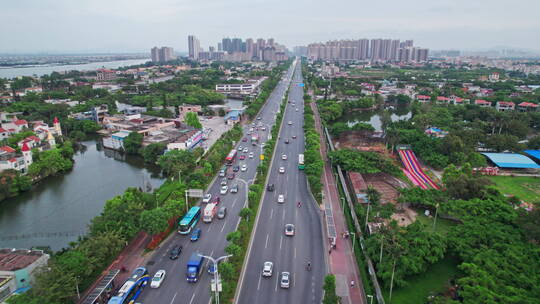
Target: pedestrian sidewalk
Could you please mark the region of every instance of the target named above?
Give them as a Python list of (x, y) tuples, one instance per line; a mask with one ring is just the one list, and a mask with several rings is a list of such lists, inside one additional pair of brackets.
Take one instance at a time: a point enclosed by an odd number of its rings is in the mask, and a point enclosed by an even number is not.
[[(314, 113), (315, 125), (320, 135), (321, 149), (322, 157), (325, 163), (323, 175), (321, 179), (324, 186), (324, 196), (323, 201), (329, 200), (332, 206), (334, 222), (336, 230), (336, 248), (329, 251), (330, 270), (336, 277), (336, 294), (342, 298), (342, 303), (363, 304), (365, 298), (363, 285), (358, 272), (358, 267), (354, 255), (351, 242), (347, 239), (345, 239), (341, 236), (348, 230), (345, 219), (343, 210), (341, 206), (335, 178), (332, 172), (331, 166), (327, 158), (327, 147), (325, 144), (324, 134), (322, 130), (321, 123), (317, 108), (314, 102), (310, 104)], [(354, 281), (354, 286), (351, 286), (351, 281)]]
[[(152, 255), (144, 255), (145, 248), (152, 238), (146, 233), (141, 231), (137, 235), (122, 251), (112, 263), (102, 273), (105, 274), (111, 270), (121, 270), (115, 278), (114, 280), (115, 288), (120, 288), (123, 283), (127, 280), (135, 268), (146, 265), (147, 259)], [(92, 290), (96, 287), (98, 282), (102, 279), (101, 275), (90, 288), (88, 288), (82, 296), (80, 302), (85, 299)], [(124, 267), (125, 271), (121, 271)]]

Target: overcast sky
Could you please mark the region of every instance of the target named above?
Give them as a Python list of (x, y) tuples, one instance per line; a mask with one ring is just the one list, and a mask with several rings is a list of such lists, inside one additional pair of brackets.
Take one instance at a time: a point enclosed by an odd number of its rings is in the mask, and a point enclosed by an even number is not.
[(0, 6), (0, 52), (148, 52), (152, 46), (172, 46), (178, 51), (187, 51), (187, 34), (193, 34), (199, 37), (202, 46), (216, 45), (225, 36), (243, 38), (272, 37), (289, 47), (334, 39), (385, 38), (414, 39), (416, 45), (433, 49), (484, 49), (499, 46), (540, 50), (540, 0), (370, 0), (123, 0), (2, 0)]

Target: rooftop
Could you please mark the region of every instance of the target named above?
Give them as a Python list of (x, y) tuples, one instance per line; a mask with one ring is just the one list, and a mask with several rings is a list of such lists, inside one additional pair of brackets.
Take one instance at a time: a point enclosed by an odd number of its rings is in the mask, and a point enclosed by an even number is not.
[(37, 250), (24, 250), (4, 249), (0, 249), (0, 271), (14, 271), (19, 270), (25, 268), (33, 263), (37, 260), (44, 255), (43, 251)]
[(481, 153), (487, 157), (497, 166), (501, 168), (521, 168), (540, 169), (540, 165), (536, 164), (533, 160), (523, 155), (515, 153)]

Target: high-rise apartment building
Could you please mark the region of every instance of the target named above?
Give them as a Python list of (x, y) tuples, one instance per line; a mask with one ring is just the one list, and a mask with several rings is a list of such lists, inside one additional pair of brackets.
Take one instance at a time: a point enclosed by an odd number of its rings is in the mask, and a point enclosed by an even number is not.
[(308, 45), (307, 50), (307, 57), (316, 60), (322, 59), (323, 60), (347, 61), (362, 60), (368, 60), (372, 62), (408, 62), (412, 61), (416, 62), (427, 61), (429, 50), (427, 49), (414, 48), (412, 40), (407, 40), (402, 42), (398, 39), (371, 39), (371, 41), (367, 39), (360, 39), (358, 40), (349, 40), (329, 41), (325, 43), (313, 43)]
[(198, 38), (197, 38), (193, 35), (189, 35), (188, 38), (188, 44), (189, 58), (194, 60), (198, 60), (199, 58), (199, 54), (201, 50), (200, 46), (200, 42)]
[(154, 46), (151, 50), (151, 56), (152, 62), (157, 63), (161, 63), (169, 61), (176, 59), (176, 57), (174, 54), (174, 49), (171, 47), (163, 47), (159, 48)]

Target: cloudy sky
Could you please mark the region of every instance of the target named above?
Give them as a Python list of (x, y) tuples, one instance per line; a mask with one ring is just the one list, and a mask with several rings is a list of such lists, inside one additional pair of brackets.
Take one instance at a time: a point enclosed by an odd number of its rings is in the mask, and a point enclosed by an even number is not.
[(178, 51), (187, 51), (187, 34), (193, 34), (199, 37), (202, 46), (216, 45), (223, 37), (274, 37), (277, 41), (290, 47), (315, 42), (345, 38), (386, 38), (413, 39), (417, 45), (434, 49), (486, 49), (499, 46), (540, 50), (540, 0), (371, 0), (132, 0), (2, 0), (0, 7), (0, 52), (132, 52), (147, 51), (154, 45), (172, 46)]

